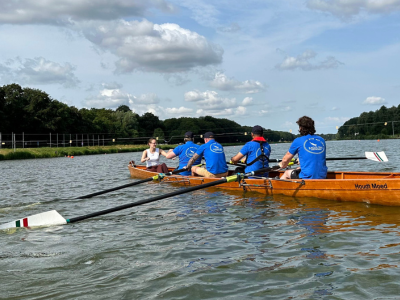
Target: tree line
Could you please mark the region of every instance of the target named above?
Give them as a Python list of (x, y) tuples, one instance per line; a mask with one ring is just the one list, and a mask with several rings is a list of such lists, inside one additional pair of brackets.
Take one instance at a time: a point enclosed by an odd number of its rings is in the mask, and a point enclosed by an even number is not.
[[(22, 132), (29, 134), (47, 133), (72, 134), (111, 134), (118, 138), (143, 137), (142, 142), (151, 137), (158, 137), (161, 142), (176, 143), (181, 142), (185, 132), (191, 130), (196, 138), (208, 131), (212, 131), (221, 143), (241, 143), (249, 141), (252, 126), (242, 126), (234, 121), (223, 118), (216, 118), (209, 116), (202, 116), (197, 118), (187, 117), (173, 118), (162, 120), (157, 116), (149, 112), (142, 115), (135, 114), (127, 105), (121, 105), (116, 110), (101, 108), (83, 108), (79, 109), (51, 98), (48, 94), (41, 90), (29, 88), (23, 88), (17, 84), (11, 84), (0, 87), (0, 133)], [(277, 131), (266, 129), (263, 136), (271, 142), (293, 141), (297, 136), (289, 132)], [(324, 138), (332, 139), (335, 135), (323, 135)]]
[(379, 110), (360, 113), (359, 117), (352, 118), (344, 123), (338, 130), (338, 139), (366, 139), (387, 138), (394, 137), (398, 138), (400, 134), (400, 106), (387, 108), (386, 106), (381, 106)]

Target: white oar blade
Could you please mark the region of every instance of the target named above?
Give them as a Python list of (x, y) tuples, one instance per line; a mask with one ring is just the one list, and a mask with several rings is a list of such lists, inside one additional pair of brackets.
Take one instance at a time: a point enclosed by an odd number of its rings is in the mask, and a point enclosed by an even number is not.
[(21, 219), (0, 225), (0, 230), (23, 227), (48, 226), (61, 225), (67, 224), (67, 221), (55, 210), (54, 210), (34, 215)]
[(385, 153), (383, 151), (381, 152), (365, 152), (365, 154), (366, 158), (374, 161), (383, 162), (387, 162), (388, 160)]

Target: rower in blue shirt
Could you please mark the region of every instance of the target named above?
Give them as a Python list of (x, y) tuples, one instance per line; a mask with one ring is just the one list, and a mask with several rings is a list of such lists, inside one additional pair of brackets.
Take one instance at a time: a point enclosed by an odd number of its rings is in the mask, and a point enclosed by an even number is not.
[[(263, 127), (257, 125), (252, 128), (251, 137), (252, 135), (252, 141), (246, 143), (242, 148), (238, 154), (231, 158), (231, 162), (235, 164), (239, 162), (243, 157), (246, 157), (245, 163), (246, 165), (244, 172), (246, 173), (269, 167), (269, 157), (271, 153), (271, 147), (268, 143), (263, 136)], [(268, 172), (264, 174), (260, 174), (257, 176), (268, 176)]]
[(310, 118), (306, 116), (302, 116), (296, 123), (299, 125), (299, 130), (301, 137), (295, 139), (291, 145), (288, 151), (279, 164), (281, 168), (287, 167), (292, 158), (298, 153), (299, 161), (301, 167), (293, 170), (286, 170), (280, 179), (325, 179), (327, 175), (326, 156), (326, 144), (323, 138), (315, 134), (316, 130), (315, 129), (314, 121)]
[[(178, 169), (181, 169), (186, 166), (189, 161), (193, 156), (196, 152), (199, 147), (199, 146), (194, 143), (194, 137), (192, 132), (190, 131), (189, 131), (185, 133), (184, 140), (184, 144), (177, 147), (168, 151), (166, 158), (168, 159), (172, 159), (176, 157), (179, 157), (179, 165)], [(186, 172), (182, 172), (179, 174), (186, 176), (191, 175), (191, 171), (184, 171)], [(194, 161), (194, 164), (200, 164), (201, 162), (201, 156)]]
[[(190, 159), (187, 165), (188, 170), (191, 167), (192, 175), (199, 175), (204, 177), (213, 178), (217, 178), (226, 177), (228, 174), (228, 167), (226, 163), (226, 160), (223, 146), (216, 142), (214, 138), (214, 133), (210, 132), (204, 133), (204, 138), (205, 144), (201, 145), (197, 150), (195, 155)], [(196, 166), (192, 166), (199, 157), (204, 157), (206, 163), (206, 167), (204, 168)]]

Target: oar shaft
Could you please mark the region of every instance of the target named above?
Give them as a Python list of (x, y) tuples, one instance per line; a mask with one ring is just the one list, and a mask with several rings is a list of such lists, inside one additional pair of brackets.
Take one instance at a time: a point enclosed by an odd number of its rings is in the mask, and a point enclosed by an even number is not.
[(69, 219), (67, 219), (67, 223), (71, 223), (102, 215), (110, 213), (129, 208), (153, 202), (159, 200), (179, 195), (205, 188), (210, 187), (227, 182), (228, 178), (225, 178), (220, 180), (196, 186), (190, 187), (186, 189), (180, 190), (166, 194), (164, 194), (147, 199), (132, 203), (123, 205), (116, 207), (96, 212), (82, 216)]
[(143, 183), (148, 182), (153, 180), (153, 177), (145, 179), (139, 181), (135, 181), (135, 182), (120, 186), (97, 192), (83, 196), (81, 196), (74, 199), (85, 199), (90, 198), (96, 196), (114, 191), (125, 188), (137, 185)]
[(114, 191), (128, 187), (134, 186), (143, 183), (148, 182), (154, 180), (161, 179), (165, 176), (164, 175), (168, 176), (181, 173), (182, 172), (187, 171), (187, 169), (180, 169), (169, 172), (165, 174), (159, 174), (152, 177), (124, 185), (112, 188), (83, 196), (81, 196), (74, 199), (85, 199), (90, 198), (96, 196)]
[(326, 158), (326, 160), (354, 160), (363, 159), (367, 159), (367, 157), (343, 157), (341, 158)]
[(283, 160), (281, 159), (269, 159), (269, 162), (280, 162)]

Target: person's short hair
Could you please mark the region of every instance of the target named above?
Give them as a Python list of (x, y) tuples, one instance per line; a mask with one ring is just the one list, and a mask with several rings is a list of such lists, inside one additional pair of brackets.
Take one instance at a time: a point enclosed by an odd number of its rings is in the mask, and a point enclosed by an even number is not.
[(263, 128), (261, 126), (257, 125), (255, 125), (252, 129), (252, 133), (255, 134), (262, 136), (263, 134)]
[(194, 138), (190, 138), (186, 137), (184, 139), (184, 143), (188, 142), (189, 141), (194, 141)]
[(300, 127), (299, 130), (300, 134), (303, 136), (310, 134), (311, 135), (315, 134), (316, 131), (315, 128), (314, 120), (307, 116), (302, 116), (304, 117), (299, 118), (297, 122), (296, 122), (299, 126)]
[(206, 138), (214, 138), (214, 133), (212, 132), (206, 132), (203, 137)]

